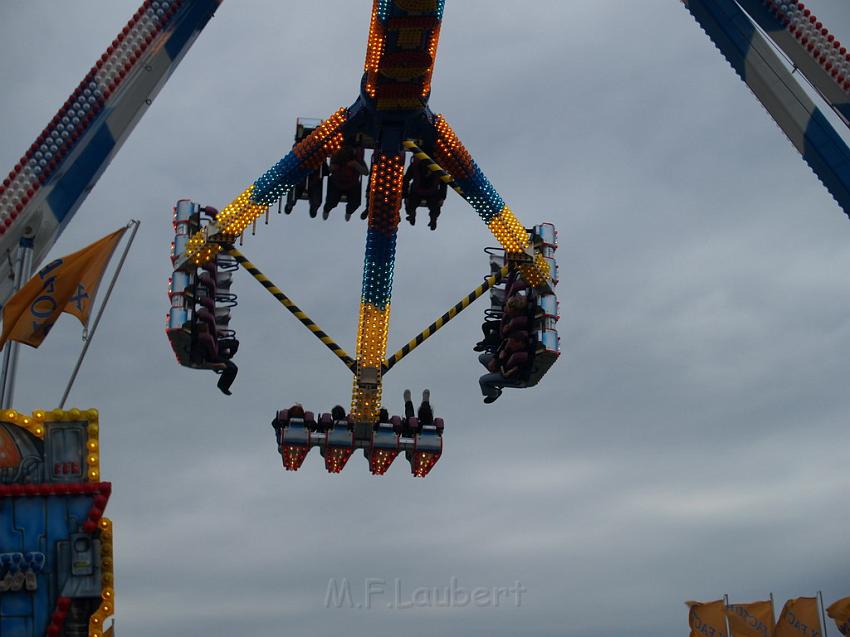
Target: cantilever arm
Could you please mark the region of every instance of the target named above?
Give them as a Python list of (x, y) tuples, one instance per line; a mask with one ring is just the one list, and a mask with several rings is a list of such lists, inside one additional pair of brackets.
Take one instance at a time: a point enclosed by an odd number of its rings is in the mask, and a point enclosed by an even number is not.
[(193, 235), (188, 242), (185, 254), (175, 265), (178, 270), (188, 262), (198, 265), (208, 262), (222, 249), (222, 245), (231, 243), (244, 232), (247, 227), (267, 211), (268, 207), (304, 179), (326, 159), (343, 145), (343, 130), (347, 121), (347, 109), (340, 108), (263, 175), (220, 211), (213, 223)]
[(237, 262), (263, 286), (337, 357), (354, 373), (356, 369), (356, 362), (330, 337), (322, 331), (320, 327), (316, 324), (278, 288), (251, 262), (236, 248), (231, 248), (226, 252), (235, 258)]
[(497, 272), (485, 278), (485, 282), (476, 288), (430, 325), (393, 355), (386, 360), (383, 367), (385, 373), (435, 333), (456, 316), (484, 294), (492, 287), (500, 282), (512, 270), (511, 265), (505, 265)]
[(427, 162), (429, 168), (464, 198), (476, 211), (505, 250), (512, 255), (527, 255), (528, 263), (519, 267), (524, 277), (531, 285), (536, 287), (550, 281), (549, 265), (541, 255), (535, 255), (526, 230), (483, 173), (442, 115), (437, 115), (434, 124), (433, 159), (411, 141), (405, 141), (404, 146), (418, 158)]

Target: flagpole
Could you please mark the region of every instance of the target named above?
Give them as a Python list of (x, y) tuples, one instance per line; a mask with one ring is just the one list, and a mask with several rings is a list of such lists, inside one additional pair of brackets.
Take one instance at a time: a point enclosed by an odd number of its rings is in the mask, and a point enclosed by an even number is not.
[[(19, 347), (18, 342), (8, 341), (3, 352), (2, 369), (0, 383), (0, 408), (9, 410), (12, 406)], [(29, 278), (31, 274), (34, 240), (32, 230), (28, 227), (19, 242), (16, 255), (15, 272), (13, 287), (13, 293), (18, 291)]]
[(771, 606), (771, 615), (773, 627), (772, 626), (772, 631), (775, 631), (776, 621), (775, 609), (774, 600), (774, 596), (771, 591), (769, 595)]
[(822, 628), (824, 637), (828, 637), (828, 633), (825, 613), (824, 610), (824, 606), (822, 594), (822, 590), (818, 590), (818, 598), (820, 602), (820, 607), (822, 622)]
[(123, 252), (117, 266), (91, 328), (88, 332), (83, 348), (79, 356), (74, 369), (65, 390), (58, 408), (63, 409), (73, 384), (95, 333), (100, 320), (118, 277), (122, 269), (130, 248), (133, 242), (140, 223), (138, 220), (132, 220), (129, 225), (133, 225), (133, 229)]
[(732, 633), (731, 628), (728, 617), (729, 603), (729, 599), (728, 594), (724, 593), (724, 621), (726, 628), (727, 636), (732, 637)]

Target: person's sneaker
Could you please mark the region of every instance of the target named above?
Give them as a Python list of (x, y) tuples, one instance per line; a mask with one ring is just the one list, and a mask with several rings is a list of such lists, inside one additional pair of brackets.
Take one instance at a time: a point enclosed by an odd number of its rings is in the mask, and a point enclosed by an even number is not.
[(361, 212), (360, 217), (361, 220), (366, 220), (368, 217), (368, 207)]
[(415, 225), (415, 214), (407, 214), (406, 218), (412, 227), (413, 226)]
[(287, 203), (284, 207), (284, 211), (287, 215), (291, 214), (292, 210), (295, 207), (288, 204)]
[(411, 402), (412, 400), (411, 392), (409, 389), (405, 389), (403, 393), (403, 395), (405, 402)]
[(437, 224), (437, 220), (432, 218), (429, 223), (428, 225), (429, 227), (432, 231), (436, 230)]
[(324, 210), (322, 216), (323, 220), (327, 220), (329, 217), (330, 211), (328, 210)]
[(483, 400), (484, 404), (490, 404), (494, 402), (499, 398), (501, 394), (497, 394), (495, 395), (490, 395), (486, 396)]
[(345, 220), (346, 222), (350, 221), (352, 214), (353, 213), (347, 212), (345, 214)]
[(484, 341), (482, 341), (478, 343), (473, 347), (473, 351), (478, 352), (484, 352), (486, 349), (486, 345)]
[(422, 397), (422, 402), (425, 403), (429, 403), (430, 401), (430, 390), (426, 388), (426, 389), (423, 390)]
[(311, 209), (309, 214), (311, 218), (315, 218), (317, 215), (318, 210), (313, 210)]

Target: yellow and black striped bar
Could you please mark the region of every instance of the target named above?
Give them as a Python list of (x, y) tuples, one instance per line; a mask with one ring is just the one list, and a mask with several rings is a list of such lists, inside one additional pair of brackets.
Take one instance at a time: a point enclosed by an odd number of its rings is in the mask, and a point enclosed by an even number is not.
[(453, 318), (485, 293), (492, 287), (500, 282), (511, 271), (511, 265), (505, 265), (500, 271), (486, 278), (484, 283), (471, 292), (448, 311), (440, 317), (392, 356), (387, 359), (384, 363), (383, 369), (385, 373), (401, 360), (429, 338)]
[(262, 285), (336, 356), (344, 363), (349, 370), (356, 373), (356, 363), (333, 339), (323, 332), (319, 326), (315, 323), (277, 287), (251, 262), (236, 248), (231, 248), (226, 252), (235, 258), (238, 263)]
[(402, 143), (406, 150), (410, 151), (416, 159), (425, 162), (428, 169), (437, 174), (440, 180), (445, 183), (454, 190), (462, 197), (466, 200), (466, 195), (456, 181), (453, 176), (439, 165), (428, 155), (411, 140), (407, 140)]

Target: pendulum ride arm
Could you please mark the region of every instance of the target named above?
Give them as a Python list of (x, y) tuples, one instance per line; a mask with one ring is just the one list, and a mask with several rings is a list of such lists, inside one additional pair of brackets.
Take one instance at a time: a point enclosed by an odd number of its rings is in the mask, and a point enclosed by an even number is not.
[(181, 269), (189, 260), (195, 265), (202, 265), (210, 260), (228, 244), (232, 244), (245, 230), (252, 223), (266, 212), (271, 205), (304, 179), (326, 159), (343, 146), (343, 128), (347, 120), (346, 108), (340, 108), (263, 175), (218, 213), (215, 221), (198, 232), (189, 240), (185, 254), (176, 264), (176, 269)]
[[(747, 15), (734, 0), (681, 0), (698, 23), (787, 136), (846, 214), (850, 217), (850, 149), (803, 89)], [(847, 90), (850, 86), (850, 67), (844, 53), (834, 57), (837, 68), (832, 63), (833, 54), (818, 54), (818, 63), (824, 65), (825, 74), (814, 69), (814, 61), (803, 62), (803, 53), (794, 38), (773, 36), (796, 62), (800, 60), (801, 68), (812, 74), (812, 83), (846, 121), (848, 111)], [(780, 15), (808, 42), (802, 24), (792, 24), (788, 8)], [(765, 22), (769, 16), (755, 10), (755, 2), (742, 2)], [(832, 43), (824, 37), (824, 42), (832, 48)], [(843, 99), (838, 95), (839, 91), (845, 92)], [(817, 45), (812, 41), (812, 52)]]
[(226, 252), (232, 257), (254, 278), (264, 287), (338, 358), (354, 373), (356, 370), (356, 362), (330, 337), (297, 306), (250, 261), (236, 248), (231, 248)]
[(473, 207), (508, 254), (515, 259), (521, 258), (526, 261), (518, 267), (528, 283), (535, 287), (552, 284), (548, 264), (542, 256), (534, 253), (526, 230), (483, 173), (443, 117), (438, 115), (435, 122), (435, 139), (433, 159), (409, 140), (404, 142), (405, 147), (422, 160), (429, 162), (431, 170), (435, 172)]
[(505, 265), (497, 272), (487, 277), (483, 283), (461, 300), (393, 355), (385, 361), (383, 371), (385, 373), (455, 317), (494, 286), (499, 284), (502, 280), (511, 270), (511, 265)]
[(804, 4), (796, 2), (783, 2), (779, 0), (736, 0), (750, 17), (790, 59), (797, 70), (803, 74), (822, 97), (839, 114), (845, 125), (850, 126), (850, 53)]
[(160, 90), (220, 5), (221, 0), (148, 0), (142, 4), (0, 185), (0, 304), (11, 291), (6, 255), (28, 231), (34, 233), (33, 266), (37, 267), (69, 222)]

